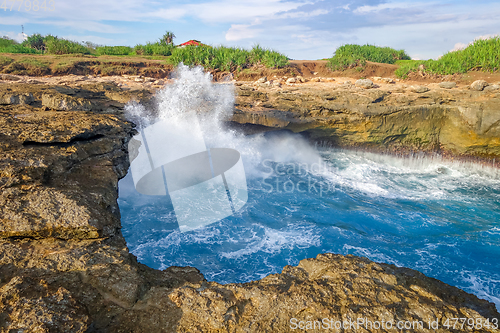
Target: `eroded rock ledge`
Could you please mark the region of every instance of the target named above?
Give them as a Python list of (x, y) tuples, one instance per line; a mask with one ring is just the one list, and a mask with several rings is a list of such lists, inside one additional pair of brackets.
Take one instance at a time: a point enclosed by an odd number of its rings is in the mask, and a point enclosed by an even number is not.
[(373, 89), (365, 89), (343, 81), (326, 83), (287, 85), (277, 88), (247, 83), (241, 84), (237, 89), (238, 99), (233, 121), (242, 124), (252, 124), (306, 133), (313, 141), (323, 141), (334, 146), (367, 148), (372, 150), (393, 152), (406, 151), (417, 151), (436, 152), (455, 156), (484, 158), (493, 160), (500, 158), (500, 90), (474, 91), (467, 87), (447, 89), (438, 84), (430, 84), (426, 86), (410, 86), (406, 84), (381, 83)]
[[(0, 332), (293, 332), (290, 320), (295, 317), (299, 321), (321, 321), (325, 318), (336, 321), (362, 318), (372, 321), (423, 321), (425, 328), (412, 331), (431, 332), (426, 323), (437, 320), (442, 328), (447, 318), (500, 318), (493, 304), (413, 270), (372, 262), (365, 258), (327, 254), (301, 261), (297, 267), (286, 266), (282, 272), (251, 283), (222, 285), (206, 281), (201, 273), (194, 268), (171, 267), (163, 271), (153, 270), (141, 264), (129, 253), (120, 231), (120, 216), (117, 204), (117, 184), (128, 168), (127, 143), (134, 131), (133, 126), (122, 118), (123, 103), (131, 99), (144, 100), (152, 95), (148, 90), (123, 90), (113, 84), (103, 85), (99, 83), (84, 86), (16, 85), (0, 86), (0, 95), (5, 97), (0, 109)], [(302, 99), (289, 99), (289, 109), (271, 111), (296, 114), (294, 110)], [(256, 97), (248, 96), (249, 108), (255, 108)], [(284, 127), (295, 126), (295, 115)], [(489, 146), (491, 141), (485, 142), (487, 152), (497, 151)], [(494, 332), (499, 330), (483, 328), (479, 332)], [(489, 125), (492, 134), (498, 125)], [(359, 120), (363, 113), (353, 112)], [(353, 96), (351, 107), (357, 107)], [(348, 331), (364, 332), (364, 328)]]

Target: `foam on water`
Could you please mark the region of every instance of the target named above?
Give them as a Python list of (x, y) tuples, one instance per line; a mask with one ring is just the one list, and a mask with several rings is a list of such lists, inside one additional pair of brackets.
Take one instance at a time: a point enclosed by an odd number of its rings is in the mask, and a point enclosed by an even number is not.
[(429, 157), (417, 156), (405, 158), (311, 146), (300, 137), (284, 133), (246, 136), (225, 129), (221, 121), (230, 115), (234, 101), (234, 88), (230, 85), (213, 85), (209, 76), (200, 69), (181, 67), (176, 82), (158, 94), (156, 106), (147, 108), (139, 104), (130, 104), (127, 108), (129, 118), (143, 127), (159, 119), (181, 120), (185, 113), (194, 110), (200, 114), (203, 133), (208, 147), (231, 147), (241, 153), (248, 182), (249, 200), (244, 208), (232, 216), (202, 228), (186, 232), (179, 232), (169, 197), (149, 197), (136, 193), (130, 174), (119, 183), (119, 203), (122, 216), (123, 233), (130, 249), (140, 261), (154, 268), (164, 269), (172, 265), (197, 267), (208, 279), (224, 283), (249, 281), (280, 272), (285, 265), (296, 265), (300, 260), (328, 252), (365, 256), (373, 260), (412, 268), (496, 303), (500, 309), (500, 177), (498, 169), (467, 162), (449, 161), (437, 156)]

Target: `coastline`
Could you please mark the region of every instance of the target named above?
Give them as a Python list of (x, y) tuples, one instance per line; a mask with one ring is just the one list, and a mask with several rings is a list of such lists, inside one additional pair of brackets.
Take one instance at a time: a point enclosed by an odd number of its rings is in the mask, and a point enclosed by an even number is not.
[[(410, 269), (375, 263), (360, 257), (321, 254), (315, 259), (305, 259), (296, 267), (286, 266), (282, 272), (250, 283), (221, 285), (207, 281), (196, 268), (171, 267), (163, 271), (156, 271), (141, 264), (129, 253), (120, 231), (120, 216), (117, 202), (117, 182), (128, 170), (127, 144), (134, 132), (132, 125), (123, 119), (123, 106), (130, 100), (147, 102), (160, 85), (150, 81), (125, 78), (124, 83), (105, 82), (110, 78), (88, 78), (71, 76), (58, 78), (44, 85), (26, 81), (30, 88), (20, 83), (0, 84), (2, 97), (1, 188), (2, 216), (0, 232), (0, 307), (5, 324), (0, 330), (23, 329), (35, 321), (47, 331), (56, 323), (67, 332), (130, 331), (138, 332), (164, 331), (233, 331), (257, 330), (290, 331), (289, 319), (297, 317), (311, 321), (318, 317), (339, 320), (349, 317), (362, 316), (374, 321), (383, 319), (388, 309), (392, 309), (393, 320), (423, 320), (428, 322), (469, 315), (475, 318), (500, 318), (493, 304)], [(248, 114), (263, 114), (268, 118), (245, 118), (242, 124), (255, 124), (272, 129), (290, 129), (296, 132), (310, 132), (317, 124), (303, 126), (304, 114), (294, 109), (280, 110), (263, 96), (283, 88), (259, 87), (247, 81), (238, 87), (249, 85), (250, 96), (237, 97), (237, 104), (248, 103), (247, 109), (237, 107)], [(366, 91), (351, 86), (341, 88), (340, 94), (366, 97)], [(490, 98), (487, 92), (471, 92), (471, 96), (481, 101), (491, 98), (497, 103), (500, 91)], [(308, 86), (305, 84), (284, 85), (284, 91)], [(356, 111), (354, 117), (361, 121), (378, 115), (369, 113), (365, 118)], [(25, 303), (34, 305), (43, 315), (33, 314)], [(336, 82), (327, 82), (322, 87), (341, 86)], [(486, 160), (500, 157), (497, 153), (494, 158), (481, 156), (471, 157)], [(279, 113), (284, 111), (293, 113), (283, 119)], [(430, 143), (427, 154), (435, 154)], [(461, 129), (463, 119), (456, 117)], [(46, 205), (40, 203), (50, 197)]]

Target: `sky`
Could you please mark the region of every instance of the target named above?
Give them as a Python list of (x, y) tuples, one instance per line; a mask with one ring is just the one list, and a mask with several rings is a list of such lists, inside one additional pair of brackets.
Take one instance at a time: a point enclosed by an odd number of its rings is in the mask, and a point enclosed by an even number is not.
[(34, 0), (0, 0), (0, 35), (22, 40), (22, 25), (27, 36), (35, 33), (50, 34), (80, 42), (87, 41), (103, 45), (134, 45), (158, 40), (166, 31), (172, 31), (176, 37), (173, 43), (180, 44), (193, 38), (209, 45), (235, 46), (249, 48), (257, 44), (283, 53), (292, 59), (311, 60), (331, 57), (338, 46), (346, 44), (368, 44), (404, 49), (413, 59), (424, 59), (437, 58), (449, 51), (466, 46), (475, 39), (500, 35), (500, 2), (496, 0), (413, 1), (397, 0), (341, 0), (337, 1), (319, 0), (190, 0), (186, 1), (168, 0), (80, 0), (39, 0), (37, 12)]

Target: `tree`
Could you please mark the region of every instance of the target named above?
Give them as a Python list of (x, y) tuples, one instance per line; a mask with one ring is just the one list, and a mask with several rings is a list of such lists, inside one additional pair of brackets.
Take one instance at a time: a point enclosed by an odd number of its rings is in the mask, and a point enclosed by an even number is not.
[(40, 34), (36, 33), (26, 38), (22, 45), (26, 47), (29, 47), (34, 49), (43, 51), (45, 48), (44, 37)]
[(173, 39), (176, 38), (176, 37), (173, 32), (169, 31), (166, 31), (166, 32), (160, 40), (160, 43), (163, 44), (169, 45), (172, 44), (173, 46)]

